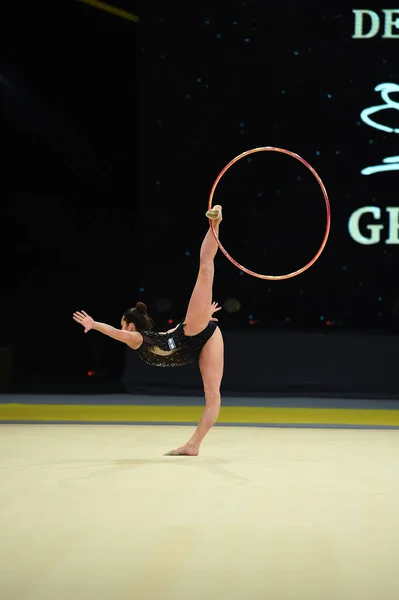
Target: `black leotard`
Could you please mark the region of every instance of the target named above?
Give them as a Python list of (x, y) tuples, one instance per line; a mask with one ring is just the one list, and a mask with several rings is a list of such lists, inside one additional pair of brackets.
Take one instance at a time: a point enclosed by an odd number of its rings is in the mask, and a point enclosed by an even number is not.
[[(170, 333), (163, 333), (151, 331), (140, 332), (143, 337), (143, 344), (136, 350), (143, 361), (152, 366), (163, 367), (177, 367), (195, 363), (198, 360), (203, 347), (213, 334), (217, 326), (215, 322), (210, 321), (205, 329), (195, 336), (186, 336), (184, 332), (184, 324), (180, 323), (174, 331)], [(162, 350), (171, 353), (167, 355), (161, 355), (154, 353), (150, 348), (156, 346)]]

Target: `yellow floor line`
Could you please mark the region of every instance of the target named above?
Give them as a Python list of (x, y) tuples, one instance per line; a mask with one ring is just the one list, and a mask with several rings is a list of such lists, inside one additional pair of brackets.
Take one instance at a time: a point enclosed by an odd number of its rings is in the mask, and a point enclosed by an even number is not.
[[(198, 421), (202, 411), (202, 406), (166, 406), (86, 405), (2, 404), (0, 408), (0, 421), (81, 421), (108, 422), (112, 421), (125, 422), (174, 422), (189, 423)], [(238, 423), (261, 424), (273, 423), (302, 424), (399, 426), (399, 410), (336, 409), (329, 408), (227, 407), (222, 407), (218, 421), (220, 423)]]

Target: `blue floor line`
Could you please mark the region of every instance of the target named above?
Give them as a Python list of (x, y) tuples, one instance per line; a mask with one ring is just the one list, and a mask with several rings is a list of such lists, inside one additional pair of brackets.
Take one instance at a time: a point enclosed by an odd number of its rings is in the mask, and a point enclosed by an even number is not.
[[(325, 429), (360, 430), (399, 430), (399, 426), (373, 425), (327, 424), (272, 423), (218, 423), (213, 427), (237, 427), (241, 428), (246, 427), (301, 429)], [(184, 423), (180, 422), (136, 421), (63, 421), (53, 421), (11, 420), (0, 420), (0, 425), (94, 425), (98, 426), (100, 425), (153, 426), (180, 426), (195, 427), (198, 422), (190, 422)]]
[[(75, 395), (24, 395), (0, 394), (0, 405), (10, 404), (33, 405), (39, 404), (44, 405), (97, 406), (170, 406), (176, 407), (197, 406), (204, 406), (204, 397), (186, 396), (178, 397), (174, 396), (160, 397), (136, 395), (97, 395), (93, 396)], [(286, 397), (282, 398), (270, 397), (261, 398), (241, 397), (237, 398), (222, 396), (222, 406), (227, 407), (247, 407), (284, 408), (317, 408), (363, 410), (399, 410), (399, 400), (388, 399), (375, 400), (347, 398), (338, 399), (330, 398), (298, 398)]]

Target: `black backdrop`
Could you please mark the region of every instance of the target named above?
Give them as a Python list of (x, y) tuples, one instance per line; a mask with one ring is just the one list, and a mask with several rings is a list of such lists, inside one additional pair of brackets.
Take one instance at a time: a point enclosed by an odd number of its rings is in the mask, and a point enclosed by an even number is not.
[[(51, 6), (41, 5), (18, 7), (8, 17), (2, 42), (0, 78), (1, 110), (2, 182), (6, 192), (3, 196), (1, 249), (2, 263), (2, 309), (0, 313), (0, 344), (13, 344), (16, 371), (43, 375), (43, 381), (52, 375), (72, 377), (93, 369), (110, 372), (120, 369), (124, 349), (99, 336), (84, 336), (72, 319), (72, 311), (79, 309), (91, 310), (96, 318), (118, 324), (121, 312), (132, 303), (135, 294), (137, 170), (137, 24), (74, 1)], [(137, 2), (123, 8), (137, 11)]]
[[(363, 109), (382, 103), (376, 85), (398, 82), (397, 39), (382, 39), (382, 12), (380, 33), (371, 39), (353, 40), (354, 18), (352, 8), (298, 3), (231, 2), (223, 7), (206, 1), (177, 9), (160, 3), (142, 7), (141, 23), (133, 23), (73, 1), (48, 9), (30, 6), (3, 19), (0, 83), (3, 203), (1, 240), (2, 272), (0, 344), (13, 343), (19, 371), (67, 375), (118, 371), (124, 348), (95, 334), (85, 338), (70, 317), (75, 308), (85, 308), (96, 318), (118, 325), (121, 312), (141, 298), (149, 304), (159, 328), (182, 316), (196, 277), (199, 247), (207, 226), (204, 214), (211, 185), (222, 167), (236, 155), (255, 146), (275, 145), (297, 152), (317, 169), (329, 192), (332, 211), (332, 233), (322, 258), (305, 275), (283, 282), (265, 282), (241, 274), (223, 255), (218, 255), (214, 298), (222, 304), (229, 298), (238, 298), (242, 309), (232, 314), (225, 310), (219, 316), (223, 328), (308, 329), (330, 328), (391, 330), (397, 292), (398, 245), (385, 245), (386, 229), (377, 245), (358, 244), (348, 233), (348, 219), (357, 208), (373, 205), (382, 209), (382, 222), (387, 226), (386, 206), (395, 207), (397, 170), (365, 176), (360, 171), (398, 154), (397, 135), (370, 127), (359, 117)], [(222, 240), (233, 257), (252, 269), (273, 273), (295, 270), (310, 258), (322, 240), (325, 218), (323, 199), (313, 178), (300, 164), (285, 156), (261, 154), (229, 171), (218, 188), (214, 199), (225, 206)], [(378, 122), (398, 128), (397, 109), (375, 115)], [(121, 1), (113, 4), (138, 13), (137, 3)], [(359, 227), (366, 237), (372, 218), (365, 216)]]
[[(384, 83), (398, 83), (397, 56), (399, 39), (381, 39), (384, 28), (383, 13), (376, 10), (381, 19), (381, 32), (372, 39), (354, 39), (354, 15), (350, 3), (340, 9), (338, 4), (241, 2), (233, 1), (229, 5), (193, 4), (183, 13), (171, 14), (166, 6), (160, 15), (145, 24), (139, 49), (142, 72), (140, 125), (142, 155), (140, 204), (142, 244), (140, 288), (144, 299), (150, 302), (161, 296), (174, 301), (173, 318), (180, 318), (195, 278), (200, 241), (207, 225), (202, 219), (211, 185), (222, 168), (235, 156), (257, 146), (278, 146), (299, 153), (320, 173), (330, 195), (333, 227), (327, 248), (318, 263), (306, 274), (289, 281), (267, 283), (242, 274), (222, 256), (218, 258), (214, 298), (223, 303), (228, 296), (239, 299), (243, 309), (224, 319), (224, 326), (247, 327), (252, 319), (257, 327), (321, 328), (328, 326), (350, 328), (389, 328), (397, 291), (398, 245), (386, 245), (388, 218), (384, 208), (397, 205), (396, 186), (398, 171), (361, 175), (363, 168), (382, 164), (383, 158), (398, 155), (399, 136), (370, 127), (359, 117), (364, 109), (383, 103), (375, 87)], [(225, 218), (221, 239), (229, 253), (243, 265), (262, 273), (276, 274), (293, 271), (307, 263), (319, 247), (324, 232), (325, 212), (321, 192), (306, 169), (289, 157), (261, 153), (250, 162), (241, 161), (228, 172), (217, 189), (214, 201), (225, 205)], [(358, 244), (348, 232), (348, 222), (354, 211), (364, 206), (380, 207), (385, 228), (377, 245)], [(375, 115), (376, 121), (387, 126), (399, 127), (398, 106)], [(366, 226), (378, 223), (366, 214), (360, 221), (360, 234), (370, 236)], [(173, 214), (177, 205), (185, 206), (186, 219), (184, 223)], [(399, 101), (399, 93), (390, 97)], [(370, 26), (366, 18), (364, 31)], [(162, 322), (164, 315), (155, 313)]]

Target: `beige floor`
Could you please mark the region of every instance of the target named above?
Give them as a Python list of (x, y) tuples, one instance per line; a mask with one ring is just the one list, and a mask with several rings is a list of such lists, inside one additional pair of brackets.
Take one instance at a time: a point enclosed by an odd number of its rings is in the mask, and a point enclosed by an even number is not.
[(357, 431), (236, 428), (215, 428), (204, 444), (200, 458), (163, 457), (165, 451), (184, 441), (193, 428), (109, 426), (9, 426), (0, 426), (0, 599), (5, 600), (395, 600), (399, 599), (399, 431)]

